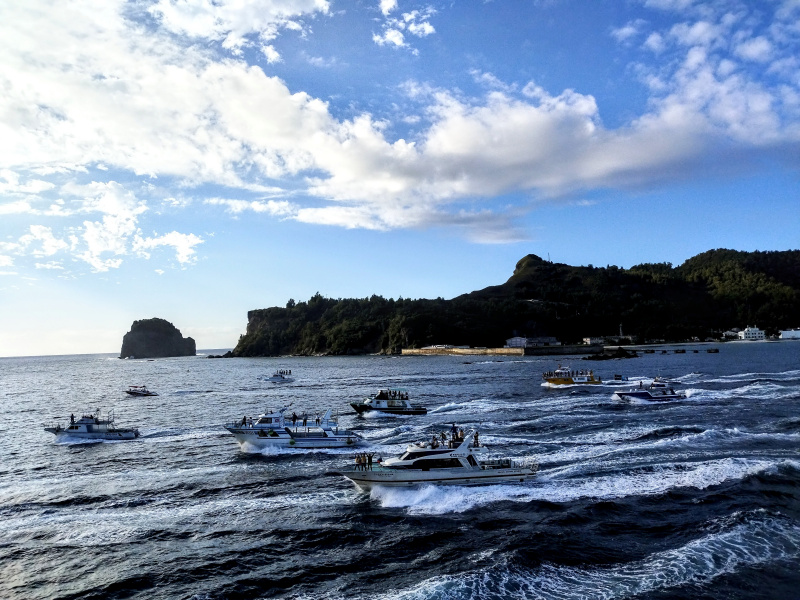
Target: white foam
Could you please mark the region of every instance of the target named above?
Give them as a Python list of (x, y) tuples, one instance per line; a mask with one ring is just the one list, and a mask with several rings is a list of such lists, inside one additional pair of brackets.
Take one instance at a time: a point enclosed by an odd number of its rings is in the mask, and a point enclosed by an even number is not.
[[(349, 505), (356, 501), (359, 495), (355, 489), (324, 492), (294, 493), (264, 498), (245, 496), (230, 496), (219, 499), (210, 499), (176, 506), (169, 498), (138, 507), (118, 506), (93, 508), (65, 507), (43, 513), (32, 513), (0, 521), (0, 543), (10, 543), (21, 536), (39, 540), (46, 539), (48, 544), (84, 546), (100, 546), (134, 542), (154, 530), (198, 529), (204, 531), (210, 528), (209, 523), (217, 523), (220, 529), (230, 528), (231, 515), (236, 515), (237, 526), (246, 527), (259, 522), (264, 513), (276, 513), (275, 520), (282, 521), (281, 511), (293, 511), (304, 506), (324, 507)], [(314, 512), (309, 512), (306, 518), (313, 518)]]
[(500, 501), (526, 502), (543, 501), (566, 503), (584, 499), (610, 500), (633, 496), (659, 495), (678, 488), (704, 489), (731, 480), (738, 480), (788, 464), (796, 468), (797, 464), (791, 461), (773, 462), (766, 460), (751, 460), (731, 458), (703, 462), (676, 463), (621, 472), (589, 476), (585, 475), (587, 468), (584, 464), (566, 466), (538, 473), (536, 480), (525, 484), (497, 485), (466, 487), (426, 485), (418, 488), (395, 488), (379, 486), (372, 489), (371, 496), (385, 508), (405, 508), (411, 514), (425, 514), (434, 515), (464, 512), (473, 508)]

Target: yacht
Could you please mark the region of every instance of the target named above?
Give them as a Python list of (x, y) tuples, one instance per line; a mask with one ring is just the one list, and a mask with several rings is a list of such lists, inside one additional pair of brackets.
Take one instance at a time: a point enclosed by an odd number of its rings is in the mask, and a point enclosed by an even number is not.
[(284, 383), (290, 383), (295, 381), (295, 379), (289, 375), (291, 375), (291, 370), (277, 370), (272, 376), (266, 379), (266, 381), (279, 384)]
[(301, 448), (337, 448), (353, 446), (361, 442), (363, 438), (352, 431), (338, 428), (338, 417), (332, 416), (332, 410), (328, 409), (323, 416), (310, 419), (306, 416), (300, 417), (293, 413), (287, 420), (285, 413), (288, 409), (284, 408), (260, 415), (255, 419), (245, 417), (240, 421), (225, 424), (225, 428), (232, 433), (242, 448), (246, 443), (259, 448), (274, 447)]
[(577, 385), (602, 384), (601, 378), (594, 375), (593, 370), (572, 370), (568, 367), (563, 367), (559, 366), (556, 370), (543, 373), (542, 378), (544, 382), (542, 385), (546, 386), (569, 385)]
[(126, 392), (127, 394), (135, 396), (158, 396), (159, 394), (155, 392), (151, 391), (144, 385), (139, 386), (135, 385), (131, 385)]
[(538, 469), (537, 463), (531, 458), (515, 459), (505, 458), (495, 459), (485, 458), (487, 448), (479, 443), (478, 431), (470, 430), (463, 439), (454, 434), (448, 440), (443, 433), (441, 443), (436, 435), (431, 442), (408, 445), (405, 452), (398, 457), (379, 461), (374, 465), (368, 465), (364, 469), (364, 463), (357, 458), (358, 463), (355, 469), (337, 472), (362, 487), (369, 488), (376, 485), (389, 486), (414, 486), (426, 484), (459, 485), (481, 485), (524, 481), (532, 478)]
[(359, 415), (373, 411), (390, 414), (399, 415), (424, 415), (428, 413), (426, 407), (419, 405), (413, 405), (409, 400), (408, 391), (400, 389), (381, 389), (374, 397), (365, 399), (360, 402), (350, 404)]
[(640, 382), (639, 387), (625, 391), (616, 391), (612, 397), (618, 400), (626, 400), (630, 401), (635, 399), (653, 401), (664, 401), (685, 399), (686, 395), (681, 392), (675, 391), (671, 384), (657, 378), (647, 386)]
[(113, 410), (107, 414), (106, 418), (102, 418), (100, 408), (92, 414), (85, 414), (76, 420), (74, 415), (70, 415), (70, 424), (65, 427), (58, 423), (45, 425), (45, 431), (55, 434), (57, 439), (68, 438), (74, 438), (96, 440), (131, 440), (139, 437), (139, 429), (129, 429), (117, 428), (114, 424)]

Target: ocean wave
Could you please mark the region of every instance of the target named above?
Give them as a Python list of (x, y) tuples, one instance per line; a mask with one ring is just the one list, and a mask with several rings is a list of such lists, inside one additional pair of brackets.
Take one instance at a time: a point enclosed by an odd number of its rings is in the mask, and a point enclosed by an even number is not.
[[(245, 527), (260, 520), (263, 513), (292, 511), (308, 507), (349, 505), (358, 499), (358, 492), (350, 489), (319, 492), (298, 492), (262, 498), (242, 495), (237, 495), (196, 501), (177, 506), (169, 500), (159, 500), (126, 506), (119, 502), (114, 505), (82, 511), (68, 509), (45, 511), (31, 511), (26, 514), (0, 520), (0, 544), (17, 542), (21, 539), (35, 540), (39, 544), (82, 546), (102, 546), (137, 542), (151, 535), (153, 531), (179, 530), (183, 528), (194, 530), (198, 524), (203, 524), (203, 529), (208, 529), (210, 523), (219, 522), (221, 527), (231, 527), (230, 515), (236, 515), (236, 527)], [(276, 514), (276, 520), (281, 519), (280, 514)]]
[[(526, 600), (575, 600), (589, 598), (600, 600), (620, 600), (677, 589), (687, 585), (702, 586), (721, 576), (737, 573), (761, 565), (781, 561), (793, 561), (800, 557), (800, 527), (782, 518), (755, 514), (742, 523), (696, 539), (680, 547), (655, 553), (639, 561), (592, 568), (546, 564), (533, 568), (510, 563), (507, 557), (491, 569), (431, 577), (408, 588), (370, 595), (377, 600), (504, 600), (511, 597)], [(321, 596), (327, 600), (346, 597), (338, 592)]]

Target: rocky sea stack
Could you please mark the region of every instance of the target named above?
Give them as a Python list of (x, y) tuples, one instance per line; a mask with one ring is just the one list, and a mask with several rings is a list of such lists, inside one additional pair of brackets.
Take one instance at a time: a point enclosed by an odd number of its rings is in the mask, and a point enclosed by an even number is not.
[(181, 333), (174, 325), (163, 319), (157, 318), (152, 318), (134, 321), (130, 330), (123, 338), (120, 358), (132, 357), (137, 358), (158, 358), (180, 356), (194, 356), (196, 352), (196, 343), (192, 337), (184, 338)]

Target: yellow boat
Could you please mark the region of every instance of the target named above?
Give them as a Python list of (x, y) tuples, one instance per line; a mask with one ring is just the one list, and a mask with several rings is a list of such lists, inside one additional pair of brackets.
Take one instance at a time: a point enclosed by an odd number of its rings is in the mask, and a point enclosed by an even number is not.
[(543, 373), (542, 378), (548, 385), (582, 385), (601, 384), (602, 382), (600, 377), (595, 376), (592, 370), (572, 370), (568, 367), (560, 367), (554, 371)]

